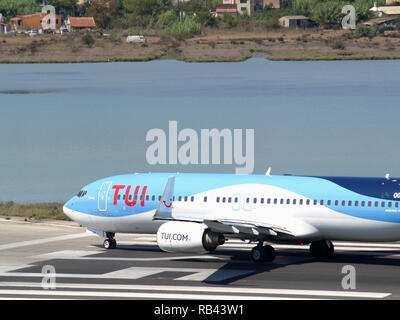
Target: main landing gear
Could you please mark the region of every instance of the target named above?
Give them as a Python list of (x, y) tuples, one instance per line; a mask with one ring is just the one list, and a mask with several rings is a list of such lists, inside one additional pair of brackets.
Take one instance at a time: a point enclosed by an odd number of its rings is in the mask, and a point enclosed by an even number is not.
[(103, 245), (105, 249), (115, 249), (117, 245), (117, 243), (115, 239), (114, 240), (115, 233), (113, 233), (107, 232), (106, 235), (107, 238), (104, 240)]
[[(269, 245), (264, 246), (261, 240), (258, 245), (251, 250), (251, 259), (255, 262), (259, 263), (260, 262), (271, 262), (275, 259), (276, 255), (275, 251), (273, 247)], [(310, 253), (313, 257), (322, 258), (328, 258), (333, 256), (334, 252), (334, 246), (331, 241), (327, 240), (317, 241), (311, 242), (310, 247)]]
[(311, 243), (310, 248), (310, 254), (315, 257), (321, 258), (324, 257), (332, 257), (334, 253), (334, 246), (331, 241), (327, 240), (323, 240), (321, 241), (315, 241)]
[(276, 255), (276, 253), (273, 247), (269, 245), (263, 245), (263, 242), (260, 242), (258, 245), (251, 250), (251, 257), (254, 262), (271, 262), (275, 259)]

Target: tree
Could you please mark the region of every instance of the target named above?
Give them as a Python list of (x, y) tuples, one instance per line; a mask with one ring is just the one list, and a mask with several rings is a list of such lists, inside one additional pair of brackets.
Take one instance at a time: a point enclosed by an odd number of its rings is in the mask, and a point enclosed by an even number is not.
[(47, 0), (47, 4), (50, 5), (54, 6), (56, 10), (56, 13), (61, 15), (63, 17), (71, 16), (75, 16), (78, 10), (77, 0)]
[(109, 0), (98, 0), (96, 1), (92, 1), (89, 6), (86, 12), (87, 16), (93, 16), (95, 20), (97, 25), (103, 29), (107, 29), (112, 19), (120, 15), (118, 6), (115, 1)]
[(7, 20), (19, 14), (25, 14), (40, 11), (40, 7), (36, 1), (34, 0), (0, 0), (0, 11)]
[(162, 1), (158, 0), (123, 0), (122, 3), (123, 8), (132, 13), (136, 16), (151, 16), (153, 17), (157, 16), (160, 12), (163, 6), (164, 5)]

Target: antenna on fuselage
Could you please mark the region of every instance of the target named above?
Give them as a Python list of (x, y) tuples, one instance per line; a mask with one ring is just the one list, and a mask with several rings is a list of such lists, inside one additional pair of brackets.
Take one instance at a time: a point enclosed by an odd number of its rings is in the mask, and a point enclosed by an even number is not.
[(268, 168), (265, 174), (265, 175), (270, 176), (271, 170), (273, 168), (269, 167)]
[(390, 175), (388, 172), (385, 176), (386, 180), (389, 180), (390, 179)]

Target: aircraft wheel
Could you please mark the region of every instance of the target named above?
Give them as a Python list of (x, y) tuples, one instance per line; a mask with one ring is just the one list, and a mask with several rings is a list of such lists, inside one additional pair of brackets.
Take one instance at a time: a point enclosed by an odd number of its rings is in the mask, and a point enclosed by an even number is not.
[(274, 260), (276, 255), (275, 251), (273, 247), (269, 245), (265, 245), (267, 246), (258, 246), (254, 247), (251, 251), (251, 257), (254, 262), (263, 262), (265, 261), (270, 262)]
[(310, 248), (310, 254), (315, 257), (329, 257), (333, 256), (334, 252), (334, 246), (331, 241), (327, 240), (324, 240), (320, 241), (315, 241), (311, 243)]
[(271, 262), (275, 259), (276, 255), (275, 249), (271, 246), (269, 245), (267, 245), (263, 247), (264, 255), (264, 261)]
[(114, 249), (116, 248), (116, 244), (117, 244), (115, 240), (113, 239), (105, 239), (103, 243), (104, 248), (107, 249)]

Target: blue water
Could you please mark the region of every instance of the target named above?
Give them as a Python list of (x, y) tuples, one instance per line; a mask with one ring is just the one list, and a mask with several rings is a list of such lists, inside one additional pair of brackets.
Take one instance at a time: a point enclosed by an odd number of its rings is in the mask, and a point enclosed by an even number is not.
[(245, 62), (198, 64), (166, 60), (138, 63), (0, 65), (0, 201), (12, 200), (21, 202), (64, 201), (79, 191), (82, 186), (94, 180), (115, 174), (152, 171), (207, 172), (233, 173), (238, 165), (149, 165), (146, 160), (146, 151), (150, 144), (144, 139), (151, 128), (161, 128), (168, 134), (168, 120), (178, 121), (178, 129), (191, 128), (200, 133), (200, 129), (255, 129), (255, 158), (254, 173), (263, 173), (271, 165), (273, 174), (383, 176), (388, 172), (393, 176), (400, 176), (399, 126), (400, 122), (400, 61), (271, 62), (264, 59), (252, 59)]

